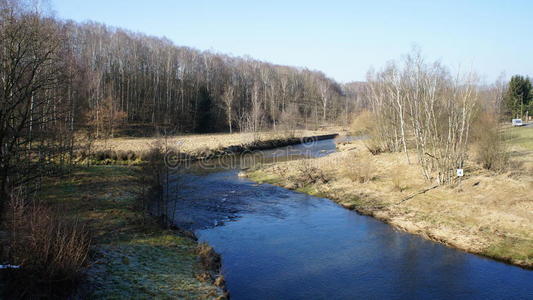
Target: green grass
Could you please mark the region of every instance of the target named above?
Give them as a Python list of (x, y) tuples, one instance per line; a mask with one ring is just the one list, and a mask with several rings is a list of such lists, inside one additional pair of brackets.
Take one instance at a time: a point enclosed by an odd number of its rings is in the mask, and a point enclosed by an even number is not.
[(308, 184), (310, 185), (305, 185), (302, 187), (297, 188), (296, 191), (307, 194), (317, 197), (319, 197), (326, 198), (328, 195), (316, 188), (318, 187), (312, 184)]
[[(270, 174), (261, 170), (254, 170), (246, 173), (246, 177), (252, 181), (259, 183), (266, 183), (276, 185), (283, 185), (286, 178), (282, 178), (282, 177), (276, 174)], [(318, 197), (326, 197), (326, 194), (319, 190), (316, 185), (310, 184), (306, 184), (305, 186), (299, 187), (295, 189), (296, 191)]]
[(490, 257), (499, 258), (504, 258), (512, 262), (523, 262), (527, 265), (530, 265), (533, 260), (533, 248), (531, 248), (531, 241), (524, 240), (513, 238), (508, 237), (499, 243), (491, 245), (485, 250), (483, 254)]
[(529, 150), (533, 151), (533, 127), (515, 127), (507, 129), (508, 139), (508, 143), (512, 146), (517, 146), (525, 150)]
[(282, 182), (282, 178), (279, 177), (274, 174), (267, 174), (267, 173), (260, 170), (251, 170), (253, 171), (246, 172), (246, 178), (250, 179), (252, 181), (259, 183), (263, 183), (274, 184), (274, 185), (278, 184)]
[(196, 249), (197, 243), (188, 237), (179, 236), (173, 231), (162, 229), (154, 220), (135, 208), (139, 187), (134, 167), (114, 166), (94, 166), (76, 169), (70, 177), (47, 183), (43, 191), (43, 198), (61, 211), (66, 218), (77, 218), (86, 222), (93, 235), (93, 245), (91, 249), (91, 265), (87, 273), (88, 298), (125, 299), (129, 298), (144, 299), (189, 299), (210, 298), (217, 295), (217, 289), (210, 284), (201, 282), (194, 277), (200, 271), (197, 261)]

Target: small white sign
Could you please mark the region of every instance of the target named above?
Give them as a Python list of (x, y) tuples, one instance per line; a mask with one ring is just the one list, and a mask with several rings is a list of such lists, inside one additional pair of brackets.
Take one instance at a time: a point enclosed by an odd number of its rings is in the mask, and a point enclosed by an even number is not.
[(463, 175), (463, 169), (457, 169), (457, 175), (458, 177), (462, 177)]

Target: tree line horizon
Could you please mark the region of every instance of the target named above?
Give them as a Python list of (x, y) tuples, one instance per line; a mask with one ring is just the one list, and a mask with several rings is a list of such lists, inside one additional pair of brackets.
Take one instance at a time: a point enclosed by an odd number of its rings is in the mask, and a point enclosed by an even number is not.
[[(0, 58), (1, 100), (0, 123), (0, 184), (4, 198), (15, 187), (39, 177), (40, 171), (72, 159), (79, 136), (86, 135), (88, 140), (112, 137), (118, 127), (129, 127), (134, 135), (144, 129), (146, 135), (163, 134), (276, 130), (313, 129), (332, 124), (347, 125), (356, 113), (372, 108), (372, 95), (368, 82), (338, 83), (321, 72), (295, 67), (277, 65), (245, 57), (235, 57), (176, 45), (167, 39), (150, 36), (92, 22), (82, 24), (67, 20), (61, 20), (35, 9), (32, 1), (0, 0)], [(493, 106), (507, 115), (526, 111), (533, 104), (530, 79), (523, 77), (511, 81), (509, 90), (506, 83), (500, 81), (488, 87), (476, 86), (483, 93), (485, 106)]]

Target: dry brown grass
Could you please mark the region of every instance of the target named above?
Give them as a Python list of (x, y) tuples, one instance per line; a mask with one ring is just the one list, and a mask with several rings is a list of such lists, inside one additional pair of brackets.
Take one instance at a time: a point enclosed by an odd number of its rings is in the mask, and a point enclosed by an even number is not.
[(350, 133), (354, 135), (364, 135), (368, 134), (371, 130), (375, 122), (375, 118), (370, 111), (366, 110), (364, 110), (355, 116), (350, 124)]
[[(196, 249), (196, 253), (198, 256), (201, 267), (202, 272), (196, 274), (196, 278), (201, 281), (207, 281), (212, 282), (215, 286), (223, 288), (225, 285), (225, 281), (224, 276), (220, 274), (221, 262), (221, 257), (212, 247), (205, 243), (199, 243)], [(223, 295), (217, 299), (228, 299), (228, 295), (225, 291)]]
[[(314, 165), (328, 175), (328, 182), (313, 185), (309, 190), (319, 190), (333, 200), (346, 207), (353, 208), (372, 215), (405, 230), (470, 252), (484, 254), (525, 266), (533, 267), (533, 198), (530, 193), (533, 186), (533, 174), (525, 171), (502, 173), (495, 173), (484, 169), (475, 162), (470, 161), (465, 168), (465, 176), (459, 184), (449, 187), (443, 186), (431, 189), (436, 183), (426, 181), (415, 163), (408, 163), (404, 153), (384, 153), (374, 156), (369, 155), (363, 141), (355, 141), (340, 148), (345, 150), (326, 157), (310, 160)], [(253, 180), (270, 182), (287, 187), (293, 186), (291, 174), (297, 169), (293, 166), (298, 162), (284, 162), (255, 171), (249, 175)], [(368, 167), (375, 174), (360, 176), (365, 170), (353, 168), (364, 156), (363, 163), (366, 158), (371, 162)], [(521, 151), (520, 160), (533, 161), (533, 152)], [(275, 168), (286, 170), (282, 179), (273, 171)], [(366, 178), (373, 177), (373, 180), (360, 180)]]
[(322, 184), (327, 182), (328, 180), (326, 176), (324, 171), (308, 159), (303, 159), (298, 161), (297, 169), (297, 173), (292, 180), (298, 184), (298, 187), (303, 187), (307, 185), (314, 184)]
[(371, 154), (376, 155), (386, 151), (386, 150), (377, 131), (376, 124), (376, 118), (373, 113), (367, 110), (364, 110), (354, 117), (353, 121), (350, 125), (350, 133), (356, 136), (367, 136), (367, 139), (365, 139), (364, 146)]
[(402, 192), (403, 190), (407, 189), (408, 185), (407, 179), (408, 179), (405, 175), (404, 168), (401, 166), (395, 166), (397, 167), (393, 167), (390, 174), (391, 174), (391, 179), (393, 186), (394, 190)]
[[(248, 144), (257, 141), (262, 141), (286, 138), (289, 136), (300, 137), (318, 135), (322, 134), (335, 133), (335, 131), (321, 131), (297, 130), (289, 133), (283, 132), (236, 133), (230, 134), (203, 134), (175, 136), (167, 137), (166, 141), (169, 147), (178, 149), (179, 151), (187, 153), (197, 153), (208, 150), (213, 150), (234, 145)], [(140, 153), (148, 151), (153, 142), (162, 138), (154, 137), (149, 138), (120, 138), (110, 139), (106, 141), (99, 141), (95, 143), (95, 150), (99, 150), (132, 151), (136, 153)]]
[(375, 165), (372, 158), (367, 155), (363, 154), (350, 153), (343, 161), (339, 163), (341, 170), (341, 175), (353, 181), (354, 182), (365, 183), (375, 179), (376, 175)]
[(205, 243), (200, 243), (197, 247), (197, 254), (199, 258), (200, 262), (204, 270), (212, 271), (213, 272), (218, 273), (220, 269), (221, 265), (221, 260), (220, 255), (216, 253), (212, 247)]
[(87, 264), (90, 239), (87, 228), (76, 220), (69, 220), (59, 217), (59, 213), (40, 203), (26, 203), (18, 197), (13, 197), (9, 204), (5, 218), (5, 226), (9, 234), (4, 249), (4, 259), (11, 264), (20, 266), (20, 269), (16, 269), (9, 272), (7, 278), (10, 297), (20, 298), (47, 297), (64, 297), (74, 288), (80, 279)]
[(374, 136), (370, 136), (366, 141), (365, 139), (365, 146), (368, 151), (373, 155), (377, 155), (387, 151), (380, 141)]

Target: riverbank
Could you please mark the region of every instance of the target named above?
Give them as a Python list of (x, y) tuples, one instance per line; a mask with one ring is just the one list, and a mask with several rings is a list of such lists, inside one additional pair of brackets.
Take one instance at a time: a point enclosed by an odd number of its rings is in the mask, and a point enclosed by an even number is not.
[(177, 154), (176, 158), (194, 161), (215, 158), (242, 153), (246, 151), (253, 151), (270, 149), (299, 144), (305, 141), (316, 140), (335, 137), (339, 128), (329, 128), (331, 129), (315, 130), (273, 131), (252, 133), (214, 134), (189, 135), (145, 138), (117, 138), (105, 140), (99, 140), (92, 146), (90, 151), (83, 150), (78, 152), (77, 161), (88, 160), (92, 164), (117, 164), (134, 165), (146, 161), (151, 149), (155, 146)]
[(164, 229), (151, 217), (138, 208), (137, 200), (140, 194), (138, 176), (134, 168), (117, 166), (95, 166), (76, 169), (68, 178), (57, 180), (46, 185), (42, 192), (44, 199), (54, 207), (61, 211), (66, 218), (77, 218), (86, 223), (92, 235), (91, 258), (85, 282), (79, 292), (81, 298), (169, 298), (200, 299), (224, 299), (224, 291), (211, 281), (215, 279), (217, 284), (223, 285), (223, 278), (214, 278), (218, 274), (218, 270), (206, 270), (204, 261), (217, 259), (211, 257), (213, 252), (198, 244), (194, 238), (187, 235), (181, 235), (174, 230)]
[(533, 199), (530, 194), (533, 187), (533, 170), (530, 163), (533, 159), (533, 149), (529, 149), (530, 143), (529, 132), (515, 131), (511, 146), (512, 160), (517, 167), (505, 173), (497, 174), (485, 170), (471, 162), (465, 169), (465, 176), (460, 184), (453, 186), (436, 186), (424, 180), (419, 169), (414, 163), (409, 164), (404, 153), (385, 153), (373, 156), (369, 153), (362, 141), (354, 141), (339, 145), (340, 152), (320, 158), (271, 164), (246, 172), (244, 175), (257, 182), (269, 183), (310, 194), (329, 198), (345, 207), (379, 219), (397, 228), (465, 251), (490, 257), (527, 268), (533, 268)]

